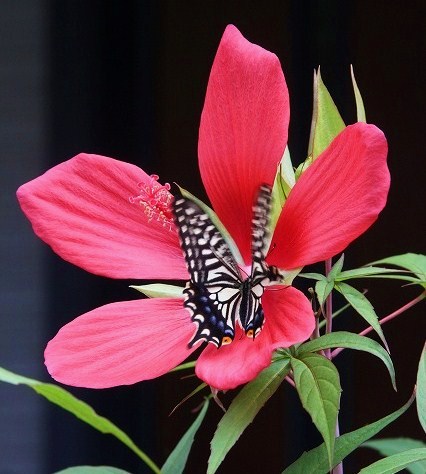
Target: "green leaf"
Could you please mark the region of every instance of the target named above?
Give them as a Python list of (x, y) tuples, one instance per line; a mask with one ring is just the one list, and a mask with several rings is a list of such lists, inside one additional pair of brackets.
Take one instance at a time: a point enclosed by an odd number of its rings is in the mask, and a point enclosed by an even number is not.
[(196, 434), (202, 423), (206, 415), (209, 403), (209, 399), (206, 399), (200, 412), (190, 427), (178, 443), (170, 455), (161, 469), (162, 474), (180, 474), (184, 472), (185, 466)]
[(366, 297), (362, 293), (346, 283), (338, 282), (335, 287), (345, 298), (351, 305), (368, 323), (374, 329), (381, 339), (389, 353), (388, 345), (379, 322), (378, 317), (372, 305)]
[(310, 415), (314, 424), (320, 432), (326, 444), (330, 467), (332, 462), (333, 458), (336, 425), (339, 408), (340, 395), (341, 391), (339, 375), (333, 363), (326, 358), (320, 355), (309, 353), (299, 354), (298, 358), (291, 358), (291, 365), (293, 372), (295, 384), (302, 404), (304, 408)]
[(199, 199), (183, 188), (178, 186), (181, 193), (184, 197), (192, 201), (198, 205), (209, 217), (227, 243), (234, 257), (237, 262), (243, 265), (244, 262), (238, 249), (234, 241), (229, 233), (226, 228), (220, 220), (216, 213), (212, 209)]
[(87, 404), (74, 396), (61, 387), (49, 383), (45, 383), (16, 374), (0, 367), (0, 381), (16, 385), (23, 384), (31, 388), (51, 402), (68, 411), (84, 422), (91, 426), (102, 433), (111, 435), (120, 441), (131, 450), (150, 467), (153, 472), (161, 474), (160, 470), (150, 458), (131, 440), (127, 434), (106, 418), (99, 415)]
[[(369, 266), (370, 267), (363, 267), (355, 269), (349, 270), (344, 271), (338, 274), (335, 279), (337, 281), (342, 281), (355, 278), (368, 278), (368, 277), (380, 275), (392, 273), (405, 273), (405, 271), (403, 270), (390, 269), (386, 268)], [(398, 275), (395, 276), (398, 277)]]
[[(408, 438), (386, 438), (382, 439), (378, 439), (367, 441), (360, 446), (376, 450), (384, 456), (389, 456), (412, 449), (425, 448), (426, 444), (421, 441)], [(412, 474), (424, 474), (426, 471), (426, 462), (419, 462), (405, 468)]]
[(286, 147), (281, 161), (278, 167), (272, 191), (272, 202), (269, 225), (271, 230), (271, 234), (281, 213), (284, 204), (291, 190), (295, 183), (295, 176), (288, 147)]
[(388, 264), (397, 266), (408, 270), (416, 275), (420, 281), (418, 282), (424, 287), (426, 287), (426, 256), (421, 254), (407, 253), (402, 255), (394, 256), (390, 257), (373, 262), (371, 264)]
[(179, 286), (167, 284), (158, 283), (156, 284), (150, 284), (137, 286), (135, 285), (130, 285), (130, 288), (136, 289), (138, 291), (151, 298), (183, 298), (183, 292), (184, 288)]
[(351, 72), (352, 84), (353, 86), (356, 103), (357, 115), (357, 121), (360, 122), (366, 122), (366, 115), (363, 100), (356, 81), (354, 73), (353, 67), (351, 64), (350, 68)]
[(384, 458), (360, 470), (359, 474), (393, 474), (399, 472), (405, 468), (417, 462), (426, 460), (426, 448), (420, 448), (418, 449), (413, 449)]
[(416, 399), (418, 417), (424, 431), (426, 432), (426, 343), (421, 354), (417, 375), (417, 401)]
[(58, 471), (54, 474), (130, 474), (129, 472), (124, 470), (109, 466), (76, 466), (74, 467), (70, 467), (60, 471)]
[[(414, 393), (409, 401), (403, 407), (387, 416), (375, 422), (351, 432), (342, 435), (336, 439), (335, 444), (333, 467), (337, 465), (360, 445), (375, 435), (406, 412), (414, 400)], [(329, 464), (326, 446), (324, 443), (319, 446), (307, 452), (303, 453), (301, 457), (284, 470), (282, 474), (329, 474)]]
[(211, 443), (211, 453), (208, 467), (207, 474), (214, 474), (229, 451), (239, 438), (245, 429), (253, 420), (262, 407), (278, 388), (290, 370), (289, 358), (284, 358), (275, 361), (258, 375), (256, 379), (245, 385), (232, 402), (229, 408), (220, 421)]
[(317, 273), (301, 273), (297, 276), (299, 276), (303, 278), (318, 280), (322, 280), (326, 281), (327, 279), (325, 275)]
[(394, 367), (391, 359), (387, 351), (378, 343), (370, 338), (349, 332), (343, 331), (337, 331), (337, 332), (326, 334), (318, 338), (300, 345), (297, 350), (297, 355), (298, 355), (310, 352), (317, 352), (321, 350), (332, 348), (348, 348), (367, 352), (379, 358), (385, 365), (390, 375), (393, 387), (396, 391), (395, 373)]
[(194, 368), (196, 364), (196, 361), (189, 361), (191, 362), (184, 363), (177, 366), (169, 371), (169, 373), (184, 370)]
[(327, 279), (330, 281), (334, 281), (339, 274), (340, 274), (343, 267), (344, 261), (344, 254), (342, 254), (340, 258), (338, 260), (332, 267), (328, 275), (327, 274)]
[(333, 140), (345, 127), (345, 125), (331, 96), (321, 78), (319, 68), (317, 74), (314, 74), (314, 94), (313, 113), (308, 151), (308, 155), (311, 156), (313, 161), (328, 147)]
[(322, 280), (320, 280), (316, 282), (315, 287), (315, 292), (316, 294), (321, 307), (323, 306), (327, 298), (332, 291), (334, 287), (334, 281)]

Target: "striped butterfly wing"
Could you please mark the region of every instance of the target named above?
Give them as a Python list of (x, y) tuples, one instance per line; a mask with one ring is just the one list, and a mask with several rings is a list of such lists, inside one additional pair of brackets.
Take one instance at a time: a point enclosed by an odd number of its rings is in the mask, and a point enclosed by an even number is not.
[(218, 347), (225, 344), (229, 344), (234, 338), (236, 317), (240, 303), (242, 282), (239, 269), (227, 244), (220, 233), (207, 214), (194, 202), (184, 197), (177, 197), (173, 205), (173, 210), (176, 224), (178, 228), (181, 246), (183, 250), (190, 278), (184, 291), (185, 296), (184, 305), (190, 312), (192, 321), (197, 324), (197, 330), (189, 344), (190, 348), (199, 341), (211, 342)]
[(240, 321), (246, 335), (254, 339), (261, 331), (265, 320), (263, 309), (261, 305), (261, 298), (265, 287), (271, 280), (278, 279), (272, 270), (268, 266), (265, 261), (265, 255), (269, 240), (268, 227), (271, 208), (271, 194), (272, 190), (270, 186), (264, 184), (260, 186), (255, 202), (253, 206), (252, 229), (252, 269), (250, 277), (244, 283), (244, 293), (240, 309)]

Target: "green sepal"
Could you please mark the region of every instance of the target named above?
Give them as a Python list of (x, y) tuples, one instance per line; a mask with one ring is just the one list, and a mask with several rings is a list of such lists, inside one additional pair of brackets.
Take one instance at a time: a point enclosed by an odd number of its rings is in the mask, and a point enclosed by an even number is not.
[(380, 460), (360, 470), (358, 474), (394, 474), (415, 463), (421, 462), (426, 460), (426, 448), (419, 448), (417, 449), (413, 449), (390, 456)]
[(209, 398), (206, 398), (202, 408), (193, 423), (180, 440), (167, 459), (161, 470), (161, 474), (183, 474), (189, 454), (197, 432), (201, 425), (206, 415), (209, 404)]
[(423, 348), (419, 363), (417, 375), (417, 380), (416, 384), (417, 388), (417, 401), (416, 399), (418, 417), (421, 425), (426, 433), (426, 343)]
[(270, 229), (270, 234), (272, 234), (285, 203), (291, 190), (295, 183), (295, 175), (288, 147), (286, 147), (281, 161), (278, 167), (272, 191), (272, 202), (270, 216), (270, 221), (269, 225)]
[(343, 282), (335, 283), (335, 288), (342, 294), (355, 310), (359, 314), (360, 314), (375, 331), (379, 336), (389, 353), (389, 348), (377, 315), (372, 305), (365, 295), (353, 287)]
[(356, 104), (357, 116), (357, 121), (366, 123), (366, 115), (363, 100), (356, 81), (354, 73), (353, 66), (351, 65), (350, 67), (352, 83), (353, 87)]
[[(362, 447), (374, 449), (384, 456), (390, 456), (413, 449), (426, 448), (426, 444), (421, 441), (409, 438), (383, 438), (381, 439), (376, 439), (365, 442), (360, 446)], [(426, 471), (426, 462), (419, 462), (405, 467), (407, 471), (413, 474), (424, 474)]]
[(234, 241), (229, 233), (226, 228), (220, 220), (216, 213), (207, 205), (202, 201), (193, 195), (188, 191), (178, 185), (180, 191), (182, 196), (192, 201), (196, 204), (208, 215), (210, 219), (219, 231), (222, 236), (228, 245), (237, 263), (244, 265), (244, 262), (238, 249)]
[[(351, 432), (342, 435), (336, 439), (335, 444), (333, 467), (337, 465), (363, 443), (374, 436), (406, 412), (413, 402), (415, 397), (414, 393), (408, 402), (401, 408), (387, 416), (377, 421)], [(325, 443), (305, 453), (284, 470), (282, 474), (329, 474), (330, 469)]]
[(331, 143), (338, 134), (345, 128), (345, 124), (330, 94), (321, 78), (319, 67), (317, 73), (314, 72), (314, 89), (313, 112), (308, 151), (308, 155), (314, 161)]
[(303, 353), (295, 357), (291, 357), (291, 365), (295, 384), (299, 397), (304, 408), (309, 414), (313, 422), (324, 439), (328, 455), (329, 467), (332, 465), (335, 439), (335, 432), (339, 408), (341, 390), (339, 374), (336, 368), (332, 362), (326, 358), (320, 355), (312, 353)]
[(385, 365), (390, 375), (393, 387), (396, 391), (395, 370), (391, 359), (388, 352), (377, 342), (367, 337), (345, 331), (337, 331), (332, 333), (326, 334), (310, 341), (304, 343), (299, 346), (296, 352), (297, 356), (309, 352), (317, 352), (325, 349), (336, 348), (348, 348), (367, 352), (379, 358)]
[(142, 293), (150, 298), (182, 298), (184, 297), (183, 293), (184, 287), (174, 285), (158, 283), (157, 284), (137, 285), (130, 285), (130, 287)]
[(0, 367), (0, 381), (16, 385), (23, 384), (31, 388), (51, 402), (56, 405), (71, 413), (82, 421), (104, 434), (110, 434), (120, 441), (125, 445), (150, 467), (154, 473), (161, 474), (159, 467), (130, 439), (130, 437), (108, 419), (97, 414), (91, 406), (80, 400), (70, 393), (61, 387), (50, 383), (45, 383), (19, 375)]
[(272, 362), (270, 366), (265, 369), (253, 380), (243, 387), (243, 388), (234, 399), (219, 423), (211, 443), (211, 454), (209, 460), (207, 474), (214, 474), (229, 451), (239, 438), (245, 429), (253, 420), (262, 407), (278, 388), (290, 370), (289, 358), (281, 358)]

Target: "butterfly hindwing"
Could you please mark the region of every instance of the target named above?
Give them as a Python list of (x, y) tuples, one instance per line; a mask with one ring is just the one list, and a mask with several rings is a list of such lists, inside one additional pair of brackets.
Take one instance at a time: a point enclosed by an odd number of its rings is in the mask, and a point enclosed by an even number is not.
[(198, 324), (197, 330), (189, 345), (193, 345), (201, 339), (212, 343), (219, 347), (232, 341), (235, 333), (235, 316), (237, 312), (236, 307), (239, 303), (241, 280), (238, 267), (226, 242), (207, 214), (194, 202), (184, 197), (180, 197), (175, 200), (173, 208), (182, 248), (184, 252), (188, 270), (191, 278), (186, 287), (184, 305), (190, 312), (192, 321)]

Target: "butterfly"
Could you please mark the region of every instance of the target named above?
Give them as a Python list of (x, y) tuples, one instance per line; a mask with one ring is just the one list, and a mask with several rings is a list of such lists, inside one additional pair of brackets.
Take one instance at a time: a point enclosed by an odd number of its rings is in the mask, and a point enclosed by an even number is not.
[(252, 255), (251, 273), (244, 278), (229, 246), (206, 212), (192, 200), (184, 196), (176, 197), (172, 206), (175, 222), (190, 278), (184, 290), (184, 307), (188, 309), (191, 315), (191, 320), (197, 324), (197, 330), (189, 344), (189, 348), (200, 341), (206, 341), (220, 347), (231, 343), (235, 336), (235, 325), (239, 324), (247, 336), (254, 339), (261, 332), (265, 319), (260, 299), (266, 286), (271, 282), (281, 280), (281, 276), (275, 267), (266, 265), (265, 252), (268, 242), (268, 227), (271, 204), (271, 187), (265, 184), (260, 186), (253, 206), (251, 251)]

